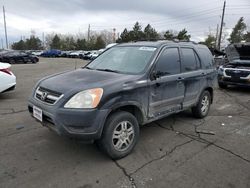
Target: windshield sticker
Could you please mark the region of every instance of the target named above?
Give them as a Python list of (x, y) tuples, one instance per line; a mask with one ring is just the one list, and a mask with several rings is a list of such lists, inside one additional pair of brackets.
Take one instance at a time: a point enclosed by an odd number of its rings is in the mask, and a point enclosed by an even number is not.
[(140, 47), (139, 50), (148, 51), (155, 51), (157, 49), (154, 47)]

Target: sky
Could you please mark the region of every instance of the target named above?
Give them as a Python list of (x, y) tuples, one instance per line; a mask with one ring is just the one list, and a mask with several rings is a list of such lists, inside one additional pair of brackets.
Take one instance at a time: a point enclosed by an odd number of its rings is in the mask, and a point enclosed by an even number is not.
[[(186, 1), (182, 0), (95, 0), (0, 0), (0, 39), (5, 47), (4, 23), (2, 7), (5, 6), (8, 38), (10, 43), (20, 40), (22, 36), (28, 38), (32, 32), (41, 39), (43, 34), (57, 33), (66, 34), (71, 34), (86, 33), (89, 23), (91, 31), (99, 31), (103, 30), (112, 31), (113, 28), (116, 28), (117, 33), (121, 33), (125, 27), (131, 29), (137, 20), (144, 28), (149, 22), (157, 31), (162, 32), (168, 30), (173, 30), (178, 31), (184, 28), (191, 34), (191, 40), (198, 41), (203, 40), (211, 32), (216, 33), (217, 24), (220, 24), (223, 4), (224, 0), (190, 0)], [(250, 31), (250, 0), (226, 0), (226, 7), (224, 25), (224, 31), (230, 33), (235, 24), (242, 15)]]

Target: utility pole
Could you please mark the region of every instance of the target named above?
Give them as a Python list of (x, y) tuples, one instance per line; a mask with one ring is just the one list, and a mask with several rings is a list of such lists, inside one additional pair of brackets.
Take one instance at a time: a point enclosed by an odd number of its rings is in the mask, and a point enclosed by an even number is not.
[(114, 44), (116, 40), (116, 30), (117, 29), (113, 28), (113, 40)]
[(217, 50), (218, 44), (218, 40), (219, 28), (219, 24), (217, 24), (216, 32), (215, 43), (215, 47)]
[(5, 10), (4, 5), (3, 7), (3, 11), (4, 23), (5, 32), (6, 46), (7, 50), (8, 48), (8, 43), (7, 30), (6, 23)]
[(218, 43), (218, 50), (220, 50), (221, 44), (221, 39), (223, 27), (224, 22), (224, 18), (226, 3), (226, 1), (224, 1), (223, 10), (221, 19), (221, 23), (219, 36)]
[(87, 38), (89, 42), (90, 39), (90, 25), (89, 23), (88, 30), (88, 35)]
[(1, 43), (2, 49), (4, 49), (3, 44), (3, 39), (1, 37)]
[(43, 40), (42, 44), (44, 50), (45, 48), (45, 36), (43, 31), (42, 36), (42, 42)]

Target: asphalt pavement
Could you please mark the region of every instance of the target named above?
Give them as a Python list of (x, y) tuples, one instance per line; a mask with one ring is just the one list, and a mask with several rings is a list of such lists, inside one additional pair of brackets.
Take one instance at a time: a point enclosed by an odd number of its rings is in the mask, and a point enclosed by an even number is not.
[(232, 87), (226, 90), (216, 89), (214, 101), (209, 114), (205, 119), (194, 119), (190, 111), (186, 111), (146, 125), (141, 128), (140, 140), (132, 154), (120, 160), (114, 161), (110, 159), (97, 149), (94, 144), (84, 144), (57, 135), (41, 125), (31, 117), (27, 109), (27, 100), (35, 83), (42, 77), (55, 73), (81, 67), (87, 63), (82, 60), (57, 58), (53, 59), (41, 58), (39, 64), (27, 64), (13, 65), (12, 69), (17, 77), (17, 87), (14, 92), (0, 94), (0, 188), (6, 188), (12, 187), (27, 188), (32, 187), (36, 188), (53, 187), (87, 188), (102, 187), (113, 188), (138, 187), (173, 188), (177, 187), (204, 188), (224, 187), (233, 188), (250, 188), (250, 89), (236, 88)]

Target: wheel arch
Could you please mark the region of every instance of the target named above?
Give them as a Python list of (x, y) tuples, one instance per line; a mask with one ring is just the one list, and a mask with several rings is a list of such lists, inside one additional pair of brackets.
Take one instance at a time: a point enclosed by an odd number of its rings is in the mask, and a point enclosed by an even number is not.
[(130, 102), (125, 104), (123, 103), (122, 103), (113, 107), (109, 112), (106, 119), (112, 114), (119, 111), (123, 111), (128, 112), (135, 116), (135, 117), (140, 125), (144, 124), (145, 120), (145, 116), (141, 106), (139, 104), (132, 102)]
[[(211, 99), (211, 105), (213, 102), (214, 96), (214, 92), (212, 87), (208, 87), (203, 90), (204, 91), (208, 91), (210, 93)], [(202, 91), (202, 93), (203, 93), (203, 92)]]

